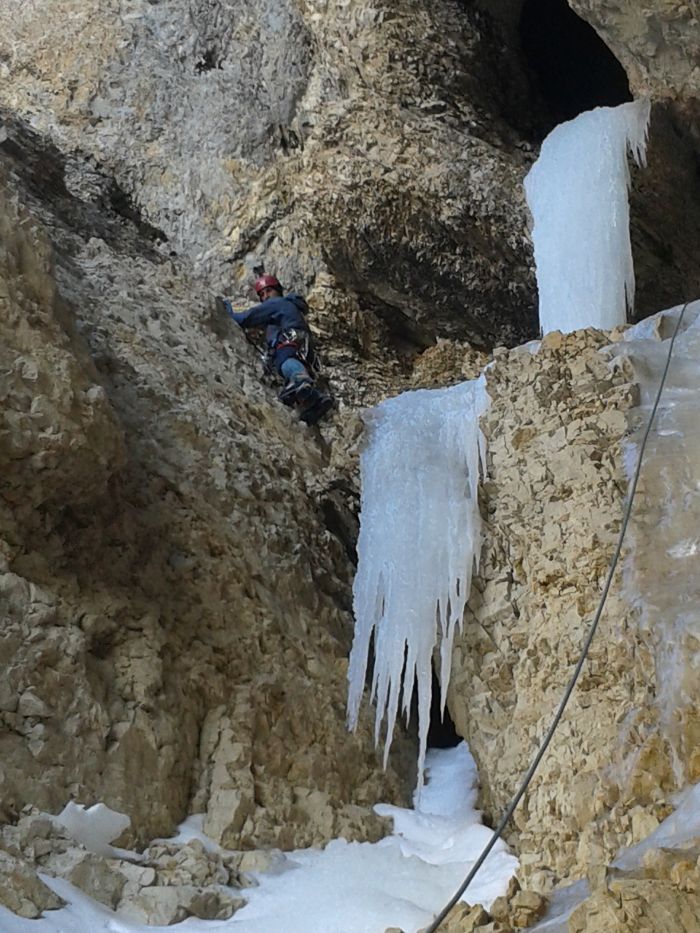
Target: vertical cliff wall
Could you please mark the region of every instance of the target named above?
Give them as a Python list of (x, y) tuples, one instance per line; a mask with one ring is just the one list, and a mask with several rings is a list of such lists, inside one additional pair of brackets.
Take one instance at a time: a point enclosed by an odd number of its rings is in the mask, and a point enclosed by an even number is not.
[[(499, 352), (486, 373), (492, 402), (483, 419), (489, 442), (489, 463), (482, 504), (486, 520), (484, 559), (455, 656), (448, 706), (460, 732), (467, 735), (481, 768), (486, 809), (497, 819), (516, 791), (551, 721), (572, 672), (594, 614), (618, 534), (627, 482), (660, 378), (675, 317), (646, 326), (647, 339), (613, 344), (615, 351), (598, 352), (609, 336), (594, 332), (548, 335), (538, 348)], [(521, 880), (544, 892), (563, 880), (591, 876), (592, 866), (605, 866), (621, 851), (646, 839), (673, 810), (677, 792), (697, 779), (697, 693), (691, 672), (695, 667), (693, 591), (695, 538), (689, 530), (694, 512), (694, 432), (695, 313), (692, 307), (676, 350), (641, 475), (622, 566), (618, 572), (596, 638), (560, 726), (513, 821), (510, 839), (521, 859)], [(652, 841), (643, 871), (678, 923), (685, 891), (694, 889), (680, 853), (663, 860), (656, 849)], [(602, 873), (597, 900), (580, 912), (587, 925), (568, 928), (598, 930), (594, 917), (607, 884)], [(623, 910), (610, 928), (628, 929)], [(632, 870), (628, 897), (638, 901), (644, 894), (632, 890)], [(674, 895), (668, 888), (669, 877), (679, 887)]]
[[(144, 216), (221, 286), (247, 288), (246, 258), (261, 255), (285, 283), (350, 292), (359, 311), (412, 348), (427, 346), (436, 330), (489, 343), (495, 334), (511, 343), (535, 332), (534, 290), (520, 181), (530, 161), (526, 88), (517, 55), (505, 53), (504, 38), (489, 17), (456, 2), (348, 3), (194, 3), (156, 4), (135, 0), (120, 12), (109, 4), (33, 1), (0, 10), (0, 58), (4, 74), (0, 103), (47, 135), (69, 156), (70, 186), (85, 199), (95, 198), (95, 169), (114, 180)], [(346, 318), (342, 300), (335, 312)], [(332, 334), (342, 341), (342, 326)]]
[[(489, 348), (536, 335), (535, 295), (521, 181), (535, 154), (542, 125), (518, 44), (519, 4), (320, 2), (83, 3), (76, 0), (11, 0), (0, 8), (0, 260), (3, 410), (0, 422), (2, 612), (2, 816), (10, 830), (28, 802), (55, 812), (69, 798), (106, 801), (130, 814), (138, 842), (167, 831), (190, 809), (205, 811), (207, 832), (232, 847), (296, 846), (342, 834), (372, 837), (382, 828), (367, 806), (377, 799), (405, 800), (414, 750), (404, 735), (382, 775), (364, 720), (356, 739), (345, 733), (344, 710), (356, 504), (357, 408), (421, 380), (440, 382), (446, 362), (464, 376), (482, 357), (441, 341), (412, 368), (415, 356), (440, 336)], [(460, 648), (450, 708), (484, 768), (487, 812), (497, 812), (532, 750), (577, 645), (609, 554), (624, 488), (620, 442), (634, 395), (627, 370), (609, 371), (596, 352), (602, 336), (549, 339), (538, 354), (499, 352), (491, 370), (491, 472), (484, 499), (490, 534), (483, 574)], [(523, 855), (524, 877), (543, 889), (640, 837), (666, 812), (678, 765), (653, 724), (631, 714), (646, 706), (653, 661), (627, 608), (616, 602), (579, 698), (513, 838)], [(577, 4), (625, 66), (635, 93), (650, 91), (655, 99), (649, 172), (637, 177), (633, 212), (641, 314), (698, 284), (692, 12), (678, 4), (623, 12), (612, 4)], [(341, 407), (331, 428), (310, 433), (278, 406), (240, 332), (211, 311), (210, 294), (225, 290), (245, 301), (253, 259), (262, 258), (285, 282), (307, 291)], [(606, 771), (606, 749), (628, 724), (628, 741)], [(694, 743), (695, 717), (689, 709), (678, 733), (686, 747)], [(638, 750), (629, 786), (618, 777), (631, 748)], [(573, 770), (576, 778), (561, 794), (557, 783)]]
[[(563, 336), (556, 333), (548, 335), (536, 354), (524, 349), (497, 355), (486, 376), (492, 402), (483, 419), (489, 446), (488, 478), (484, 488), (485, 544), (482, 573), (471, 599), (463, 635), (457, 646), (448, 706), (460, 732), (467, 735), (482, 772), (493, 776), (485, 780), (487, 809), (496, 819), (516, 789), (557, 706), (595, 606), (619, 526), (621, 499), (626, 483), (622, 467), (620, 440), (625, 430), (624, 412), (634, 399), (628, 373), (610, 370), (597, 351), (607, 338), (584, 333)], [(590, 859), (590, 826), (608, 801), (602, 773), (618, 728), (618, 719), (644, 695), (646, 669), (639, 670), (639, 657), (615, 632), (629, 629), (630, 609), (617, 596), (608, 607), (605, 624), (567, 715), (515, 821), (523, 876), (546, 888), (546, 880), (562, 877)], [(621, 840), (606, 840), (612, 852)]]
[(3, 723), (2, 797), (4, 818), (12, 821), (27, 802), (55, 813), (70, 797), (86, 803), (101, 799), (132, 816), (134, 836), (142, 841), (167, 832), (193, 807), (207, 813), (207, 829), (215, 838), (241, 846), (266, 843), (289, 846), (343, 832), (375, 833), (379, 824), (366, 808), (379, 796), (402, 796), (402, 780), (381, 772), (365, 726), (354, 739), (346, 734), (344, 720), (345, 675), (350, 633), (348, 597), (352, 568), (344, 545), (328, 532), (312, 480), (319, 484), (327, 457), (321, 439), (296, 423), (263, 385), (241, 333), (214, 334), (207, 309), (192, 303), (197, 287), (168, 262), (152, 257), (128, 221), (120, 244), (74, 233), (56, 211), (51, 216), (62, 253), (55, 254), (40, 226), (23, 207), (14, 181), (3, 201), (2, 257), (5, 403), (2, 432), (3, 476)]

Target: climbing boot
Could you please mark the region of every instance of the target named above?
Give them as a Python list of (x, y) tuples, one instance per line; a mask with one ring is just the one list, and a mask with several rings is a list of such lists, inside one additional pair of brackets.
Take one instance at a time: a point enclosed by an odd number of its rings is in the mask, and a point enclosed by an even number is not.
[(310, 399), (309, 403), (300, 414), (300, 420), (309, 425), (315, 425), (333, 406), (333, 400), (330, 396), (313, 389), (314, 397)]
[(287, 406), (292, 407), (299, 404), (303, 406), (313, 400), (314, 395), (316, 391), (311, 383), (308, 379), (301, 382), (295, 381), (290, 381), (286, 383), (283, 389), (279, 392), (278, 397), (281, 402)]
[(296, 402), (303, 404), (311, 402), (315, 394), (318, 394), (309, 380), (296, 384), (295, 393)]
[(297, 400), (297, 385), (293, 382), (288, 382), (278, 394), (278, 398), (286, 407), (294, 407)]

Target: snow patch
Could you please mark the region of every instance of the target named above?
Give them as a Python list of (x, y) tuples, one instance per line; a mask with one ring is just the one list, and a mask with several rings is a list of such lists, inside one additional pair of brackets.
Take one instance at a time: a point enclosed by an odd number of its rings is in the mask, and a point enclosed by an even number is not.
[[(114, 912), (85, 896), (65, 880), (42, 875), (44, 882), (69, 903), (64, 909), (46, 912), (41, 920), (25, 920), (0, 907), (0, 930), (4, 933), (152, 933), (159, 930), (184, 930), (188, 933), (208, 933), (221, 930), (243, 933), (383, 933), (389, 927), (399, 927), (406, 933), (415, 933), (426, 926), (457, 890), (490, 838), (492, 831), (480, 824), (480, 814), (474, 809), (477, 793), (477, 771), (465, 742), (453, 749), (427, 752), (426, 766), (428, 781), (416, 798), (415, 811), (379, 804), (376, 811), (394, 818), (395, 833), (377, 843), (349, 843), (342, 839), (333, 840), (324, 850), (298, 850), (281, 857), (270, 872), (253, 874), (259, 887), (244, 889), (248, 903), (228, 920), (208, 921), (190, 918), (173, 927), (146, 926), (123, 920)], [(463, 898), (468, 904), (480, 903), (487, 907), (505, 892), (519, 862), (499, 840)], [(213, 848), (220, 848), (201, 833), (201, 818), (195, 817), (184, 822), (176, 839), (200, 838)]]
[(130, 826), (131, 819), (126, 815), (111, 809), (101, 802), (87, 808), (83, 805), (70, 801), (58, 815), (52, 817), (53, 821), (63, 825), (73, 839), (95, 854), (114, 858), (120, 850), (108, 845)]

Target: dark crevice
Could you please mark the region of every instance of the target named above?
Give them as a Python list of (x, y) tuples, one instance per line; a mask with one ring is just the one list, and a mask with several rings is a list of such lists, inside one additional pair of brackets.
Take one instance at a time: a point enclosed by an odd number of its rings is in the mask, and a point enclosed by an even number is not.
[(461, 742), (462, 738), (457, 731), (447, 707), (442, 716), (440, 706), (440, 683), (433, 669), (432, 674), (432, 687), (430, 721), (427, 744), (431, 748), (452, 748)]
[(195, 63), (195, 72), (199, 75), (215, 69), (222, 69), (222, 62), (218, 53), (215, 49), (209, 48), (204, 53), (200, 59)]
[(100, 173), (104, 182), (104, 196), (93, 203), (74, 196), (67, 188), (65, 179), (66, 159), (51, 141), (8, 112), (0, 108), (0, 125), (4, 130), (4, 137), (0, 137), (0, 170), (4, 169), (23, 187), (31, 207), (51, 231), (56, 224), (64, 226), (83, 239), (98, 237), (119, 250), (146, 255), (157, 261), (162, 261), (161, 256), (150, 247), (152, 242), (168, 242), (165, 233), (147, 222), (142, 216), (131, 198), (114, 179)]
[(279, 145), (285, 155), (293, 151), (303, 147), (302, 142), (299, 137), (294, 131), (287, 127), (280, 125), (276, 128), (279, 140)]
[(353, 567), (357, 567), (357, 554), (356, 547), (359, 534), (359, 521), (358, 516), (359, 502), (354, 501), (355, 509), (348, 507), (348, 501), (357, 500), (357, 493), (349, 483), (337, 480), (321, 493), (319, 502), (325, 525), (332, 535), (342, 544), (346, 554)]
[(109, 206), (116, 214), (132, 222), (136, 227), (141, 235), (150, 240), (164, 242), (168, 242), (168, 238), (165, 233), (145, 220), (132, 198), (118, 183), (114, 178), (109, 179), (107, 198)]
[(403, 309), (373, 296), (360, 293), (362, 303), (366, 310), (373, 312), (386, 328), (392, 349), (397, 353), (399, 357), (412, 358), (435, 344), (435, 338), (426, 327), (405, 313)]
[(599, 106), (615, 106), (632, 100), (627, 76), (622, 66), (592, 27), (573, 12), (565, 0), (525, 0), (519, 23), (519, 32), (523, 53), (539, 87), (540, 93), (550, 112), (552, 124), (572, 119), (581, 113)]

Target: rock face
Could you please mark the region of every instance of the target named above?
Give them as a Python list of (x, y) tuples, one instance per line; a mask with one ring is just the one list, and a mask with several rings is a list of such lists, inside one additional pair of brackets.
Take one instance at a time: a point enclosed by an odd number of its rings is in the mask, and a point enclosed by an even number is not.
[[(467, 736), (483, 775), (488, 774), (484, 801), (488, 812), (498, 819), (518, 785), (562, 695), (596, 603), (618, 532), (621, 495), (626, 483), (622, 470), (620, 441), (626, 426), (624, 412), (635, 399), (628, 372), (611, 370), (597, 349), (608, 340), (603, 334), (548, 335), (537, 354), (524, 349), (498, 354), (487, 372), (487, 387), (493, 403), (482, 419), (489, 446), (488, 479), (484, 487), (483, 509), (487, 524), (481, 579), (476, 582), (462, 638), (457, 641), (448, 703), (459, 733)], [(647, 667), (640, 671), (641, 649), (632, 650), (619, 633), (630, 629), (630, 610), (618, 596), (609, 602), (601, 638), (597, 639), (567, 714), (528, 792), (527, 805), (514, 815), (524, 881), (546, 891), (548, 878), (562, 877), (589, 861), (596, 846), (599, 859), (604, 857), (601, 841), (591, 838), (593, 822), (613, 800), (602, 776), (622, 718), (645, 698)], [(621, 835), (606, 840), (606, 855), (629, 840)], [(547, 825), (547, 839), (541, 837), (541, 826)]]
[[(398, 736), (388, 773), (381, 773), (367, 722), (348, 737), (344, 713), (357, 502), (356, 458), (362, 430), (355, 410), (405, 386), (433, 386), (474, 376), (495, 344), (514, 345), (537, 333), (533, 272), (520, 182), (535, 156), (539, 125), (517, 42), (518, 0), (493, 4), (419, 0), (277, 1), (13, 0), (0, 5), (0, 636), (0, 900), (27, 917), (60, 903), (33, 874), (33, 864), (70, 880), (139, 921), (229, 916), (237, 902), (216, 889), (241, 866), (163, 844), (145, 865), (107, 865), (23, 810), (29, 804), (55, 814), (68, 800), (103, 801), (131, 816), (133, 845), (167, 834), (187, 812), (202, 812), (207, 834), (239, 851), (305, 845), (338, 836), (376, 838), (383, 826), (368, 807), (380, 798), (405, 803), (414, 765), (412, 740)], [(483, 503), (489, 536), (483, 566), (455, 661), (449, 708), (482, 766), (485, 810), (494, 816), (511, 795), (565, 683), (613, 547), (625, 485), (620, 440), (634, 420), (635, 376), (625, 365), (612, 370), (597, 352), (607, 336), (550, 337), (538, 352), (498, 350), (488, 377), (494, 404), (485, 419), (491, 452)], [(684, 672), (684, 705), (670, 733), (652, 709), (655, 662), (633, 612), (617, 593), (561, 731), (512, 833), (526, 883), (541, 894), (645, 835), (666, 815), (674, 787), (699, 775), (691, 663)], [(691, 293), (698, 283), (696, 37), (692, 5), (572, 1), (625, 65), (635, 92), (655, 99), (649, 170), (635, 177), (633, 219), (641, 314)], [(208, 296), (219, 290), (247, 299), (251, 268), (261, 256), (286, 284), (305, 291), (340, 404), (334, 423), (310, 432), (277, 403), (239, 329), (216, 316)], [(654, 896), (638, 877), (598, 886), (575, 922), (595, 930), (595, 912), (625, 924), (677, 890), (694, 893), (694, 873), (656, 866)], [(501, 920), (471, 914), (471, 926), (531, 922), (542, 900), (530, 891), (501, 906)]]
[[(376, 836), (382, 825), (366, 808), (378, 798), (405, 799), (406, 786), (396, 772), (381, 776), (368, 732), (348, 738), (343, 722), (352, 550), (352, 481), (325, 489), (325, 470), (337, 481), (339, 457), (299, 427), (260, 387), (251, 352), (234, 326), (214, 318), (202, 294), (233, 274), (240, 294), (249, 255), (262, 253), (286, 281), (307, 286), (343, 399), (374, 400), (392, 383), (409, 377), (402, 353), (427, 345), (436, 332), (515, 341), (533, 329), (533, 288), (519, 181), (531, 157), (519, 130), (517, 73), (507, 69), (492, 83), (499, 40), (487, 18), (467, 11), (409, 2), (400, 10), (353, 3), (326, 16), (325, 5), (158, 5), (137, 0), (128, 7), (33, 2), (0, 10), (3, 190), (14, 205), (1, 236), (7, 259), (2, 275), (11, 313), (2, 319), (8, 404), (2, 419), (4, 585), (8, 622), (4, 635), (2, 807), (10, 820), (28, 803), (55, 812), (71, 797), (87, 803), (99, 798), (129, 815), (138, 841), (168, 832), (189, 808), (206, 811), (206, 832), (229, 846), (301, 845), (337, 834)], [(411, 36), (402, 24), (413, 17), (420, 26)]]
[(234, 289), (244, 293), (249, 273), (242, 261), (250, 254), (262, 255), (287, 285), (318, 286), (352, 294), (357, 311), (410, 347), (425, 347), (438, 332), (481, 342), (515, 342), (535, 332), (534, 292), (521, 181), (532, 156), (527, 140), (526, 86), (517, 56), (503, 55), (503, 39), (488, 16), (453, 3), (352, 1), (329, 9), (325, 2), (158, 3), (130, 0), (128, 12), (96, 2), (33, 0), (0, 10), (1, 104), (27, 119), (66, 153), (66, 185), (81, 198), (128, 200), (221, 287), (231, 288), (229, 262), (233, 262)]
[(123, 439), (89, 354), (70, 328), (68, 309), (57, 292), (52, 249), (46, 235), (34, 225), (6, 190), (0, 190), (0, 275), (3, 312), (2, 393), (6, 411), (0, 451), (2, 461), (4, 502), (21, 503), (34, 509), (88, 505), (105, 495), (109, 479), (125, 460)]
[(625, 68), (634, 93), (658, 99), (667, 98), (690, 102), (697, 98), (700, 90), (700, 72), (697, 67), (700, 52), (696, 5), (674, 0), (667, 2), (648, 0), (633, 4), (622, 3), (617, 0), (571, 0), (570, 6), (599, 33)]
[(622, 933), (634, 930), (664, 933), (696, 933), (700, 928), (700, 880), (697, 863), (698, 853), (697, 848), (676, 852), (657, 850), (650, 851), (640, 871), (602, 873), (594, 880), (592, 895), (574, 910), (566, 925), (567, 933), (601, 933), (611, 931)]
[[(129, 815), (139, 841), (169, 833), (192, 805), (206, 812), (206, 830), (229, 846), (302, 845), (337, 834), (377, 836), (383, 824), (366, 808), (378, 798), (405, 796), (404, 783), (395, 773), (381, 774), (367, 727), (348, 737), (344, 724), (345, 671), (350, 631), (347, 596), (352, 569), (346, 546), (327, 530), (318, 493), (328, 456), (319, 438), (297, 424), (260, 383), (251, 352), (236, 327), (217, 335), (208, 307), (192, 306), (199, 287), (149, 248), (131, 222), (112, 214), (99, 235), (84, 239), (82, 205), (64, 188), (50, 205), (38, 201), (30, 183), (32, 137), (13, 137), (26, 156), (13, 161), (2, 213), (3, 366), (1, 583), (5, 623), (2, 634), (2, 802), (4, 819), (13, 819), (27, 802), (54, 813), (71, 797), (88, 804), (99, 798)], [(61, 245), (54, 255), (41, 228), (18, 203), (22, 197)]]
[[(596, 351), (609, 337), (596, 332), (546, 336), (539, 349), (497, 352), (486, 376), (492, 404), (482, 420), (489, 439), (489, 461), (483, 501), (487, 524), (481, 576), (472, 592), (465, 630), (456, 648), (448, 705), (459, 732), (466, 735), (481, 768), (486, 810), (496, 822), (516, 791), (557, 709), (595, 613), (618, 533), (628, 469), (636, 462), (638, 444), (665, 360), (674, 317), (645, 323), (648, 342), (619, 343), (604, 353)], [(687, 390), (687, 375), (697, 364), (697, 341), (693, 307), (675, 347), (672, 370), (646, 453), (626, 543), (624, 570), (619, 569), (596, 635), (566, 713), (514, 819), (511, 840), (521, 858), (521, 880), (544, 894), (559, 880), (579, 878), (609, 863), (619, 851), (646, 838), (673, 809), (674, 792), (697, 780), (697, 692), (694, 680), (695, 575), (692, 570), (696, 522), (693, 472), (695, 399)], [(647, 853), (644, 885), (635, 871), (613, 871), (605, 892), (598, 885), (590, 902), (572, 915), (567, 930), (634, 929), (634, 917), (657, 917), (649, 906), (658, 893), (669, 930), (692, 910), (693, 872), (686, 878), (686, 856), (672, 856), (682, 866), (669, 875)]]

